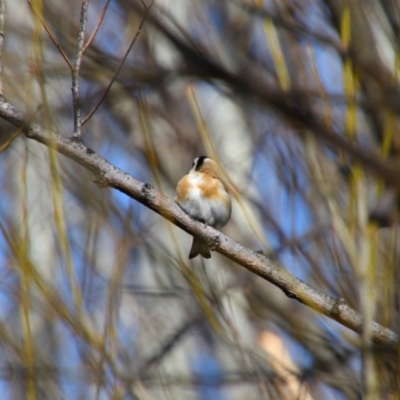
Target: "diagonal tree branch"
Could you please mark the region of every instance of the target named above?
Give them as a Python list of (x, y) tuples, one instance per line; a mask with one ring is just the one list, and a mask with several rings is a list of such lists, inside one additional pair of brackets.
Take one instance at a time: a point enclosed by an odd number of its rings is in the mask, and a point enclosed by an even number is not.
[[(124, 193), (170, 221), (191, 235), (196, 235), (206, 241), (210, 248), (234, 261), (251, 272), (270, 282), (281, 289), (285, 294), (358, 333), (362, 333), (363, 318), (360, 314), (346, 304), (344, 299), (332, 297), (314, 288), (294, 276), (278, 263), (262, 254), (249, 249), (232, 240), (218, 231), (193, 220), (179, 208), (175, 202), (157, 192), (151, 185), (137, 180), (111, 164), (81, 143), (67, 138), (57, 133), (46, 130), (37, 124), (30, 124), (26, 115), (20, 110), (4, 100), (0, 100), (0, 117), (18, 128), (23, 128), (26, 136), (47, 146), (53, 146), (57, 151), (76, 162), (95, 175), (95, 182), (102, 187), (111, 187)], [(373, 327), (373, 338), (376, 343), (391, 345), (398, 344), (399, 338), (396, 333), (374, 322)]]

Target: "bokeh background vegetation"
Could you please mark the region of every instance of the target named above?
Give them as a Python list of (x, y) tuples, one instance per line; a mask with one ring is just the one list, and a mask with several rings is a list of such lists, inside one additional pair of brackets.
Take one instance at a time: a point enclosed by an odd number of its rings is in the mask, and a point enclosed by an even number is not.
[[(234, 201), (232, 220), (222, 231), (244, 245), (272, 256), (298, 277), (331, 296), (340, 297), (365, 316), (364, 334), (359, 336), (339, 324), (286, 297), (279, 289), (215, 253), (210, 261), (186, 259), (192, 238), (159, 216), (117, 191), (98, 188), (87, 171), (0, 121), (0, 230), (0, 394), (5, 399), (400, 399), (398, 350), (371, 343), (372, 320), (398, 332), (400, 319), (398, 233), (396, 221), (397, 183), (363, 156), (368, 155), (384, 166), (397, 159), (400, 145), (399, 104), (399, 3), (380, 0), (203, 0), (155, 1), (125, 62), (121, 63), (141, 23), (149, 0), (91, 0), (85, 39), (92, 35), (105, 9), (104, 19), (94, 39), (83, 55), (80, 82), (82, 116), (89, 115), (108, 87), (110, 91), (82, 130), (82, 141), (116, 166), (173, 198), (177, 181), (190, 169), (193, 158), (206, 154), (221, 162), (225, 181)], [(30, 119), (70, 137), (73, 132), (71, 72), (56, 43), (72, 61), (75, 53), (81, 7), (80, 0), (8, 0), (5, 19), (4, 78), (6, 99), (27, 113)]]

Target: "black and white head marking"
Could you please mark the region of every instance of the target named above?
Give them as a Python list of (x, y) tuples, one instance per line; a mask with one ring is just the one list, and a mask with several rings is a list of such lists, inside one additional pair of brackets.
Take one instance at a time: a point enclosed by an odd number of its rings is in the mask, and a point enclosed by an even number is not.
[(205, 161), (206, 160), (210, 158), (206, 156), (199, 156), (201, 157), (197, 157), (193, 162), (192, 167), (192, 171), (199, 171), (200, 169), (203, 165)]

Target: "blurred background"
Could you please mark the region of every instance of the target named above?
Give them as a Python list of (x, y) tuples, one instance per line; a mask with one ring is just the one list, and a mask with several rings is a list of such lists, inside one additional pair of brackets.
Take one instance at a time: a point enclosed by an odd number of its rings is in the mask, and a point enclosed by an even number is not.
[[(393, 0), (176, 0), (172, 1), (92, 0), (89, 4), (85, 41), (96, 32), (83, 54), (79, 80), (83, 120), (82, 141), (113, 164), (173, 199), (177, 181), (190, 170), (194, 158), (205, 154), (219, 161), (233, 201), (232, 219), (222, 231), (241, 244), (277, 259), (294, 275), (333, 297), (340, 297), (366, 317), (362, 336), (288, 298), (277, 288), (214, 252), (211, 260), (187, 260), (192, 237), (118, 191), (98, 188), (89, 172), (45, 146), (25, 138), (9, 124), (0, 120), (0, 398), (6, 399), (400, 399), (399, 349), (372, 344), (370, 331), (374, 320), (398, 333), (400, 317), (397, 207), (400, 173), (389, 173), (400, 151), (399, 54), (400, 3)], [(71, 71), (65, 58), (74, 61), (82, 2), (74, 0), (15, 0), (6, 2), (4, 62), (5, 98), (28, 114), (29, 119), (69, 137), (73, 136), (74, 114), (71, 91)]]

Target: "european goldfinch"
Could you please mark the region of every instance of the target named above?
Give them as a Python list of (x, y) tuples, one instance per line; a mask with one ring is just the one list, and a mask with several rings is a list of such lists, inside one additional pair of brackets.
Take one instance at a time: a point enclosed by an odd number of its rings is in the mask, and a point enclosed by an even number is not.
[[(206, 156), (202, 156), (195, 159), (193, 163), (192, 168), (179, 182), (177, 186), (175, 200), (182, 209), (190, 216), (194, 219), (216, 228), (226, 225), (230, 218), (231, 212), (231, 199), (220, 179), (219, 166), (215, 161)], [(193, 242), (189, 257), (190, 260), (200, 254), (202, 256), (208, 259), (212, 257), (209, 248), (202, 240), (197, 237), (193, 237)]]

